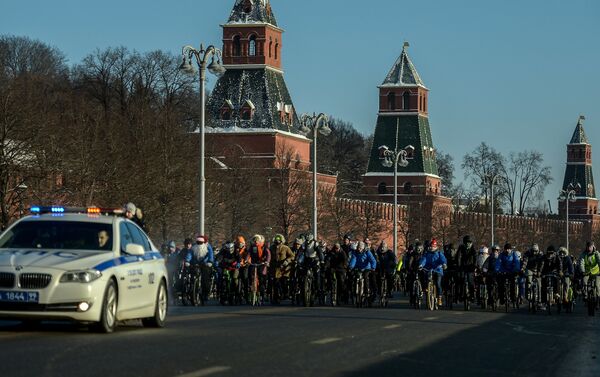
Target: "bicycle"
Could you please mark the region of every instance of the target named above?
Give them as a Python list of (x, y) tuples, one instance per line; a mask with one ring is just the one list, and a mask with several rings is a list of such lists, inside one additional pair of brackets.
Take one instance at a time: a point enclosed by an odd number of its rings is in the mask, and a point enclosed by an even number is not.
[(302, 295), (303, 299), (303, 304), (305, 307), (314, 306), (313, 287), (313, 272), (311, 267), (305, 269), (303, 289)]
[(464, 310), (466, 311), (470, 311), (470, 304), (471, 306), (470, 297), (470, 289), (468, 277), (468, 273), (464, 273), (463, 280), (464, 280), (463, 284), (463, 296)]
[(423, 296), (423, 291), (421, 283), (418, 274), (413, 281), (413, 286), (411, 292), (411, 296), (413, 307), (418, 310), (422, 309), (421, 308)]
[(438, 309), (437, 302), (437, 289), (433, 281), (433, 270), (423, 268), (422, 271), (427, 274), (427, 286), (425, 290), (426, 295), (427, 307), (430, 311), (436, 310)]
[(539, 284), (537, 276), (534, 274), (532, 277), (532, 281), (529, 287), (528, 298), (529, 312), (535, 314), (540, 304), (540, 299)]
[(381, 282), (380, 303), (380, 307), (385, 308), (387, 308), (389, 302), (388, 295), (389, 294), (388, 289), (388, 280), (386, 276), (385, 272), (382, 272)]
[(263, 262), (257, 264), (253, 263), (249, 265), (252, 267), (252, 281), (250, 287), (250, 304), (253, 306), (258, 306), (262, 305), (262, 299), (261, 294), (259, 288), (258, 268), (264, 266)]
[(355, 285), (354, 290), (355, 300), (355, 304), (357, 308), (361, 308), (365, 306), (365, 291), (364, 270), (357, 270), (355, 275)]
[(498, 308), (499, 296), (499, 290), (498, 277), (494, 275), (489, 277), (492, 279), (492, 286), (490, 298), (491, 308), (493, 312), (496, 312)]
[(587, 292), (587, 300), (588, 316), (595, 316), (595, 313), (598, 299), (596, 294), (597, 290), (596, 283), (596, 276), (592, 275), (587, 275), (589, 276), (588, 281), (586, 288)]
[(556, 279), (556, 275), (553, 273), (549, 274), (547, 274), (543, 276), (543, 280), (544, 278), (546, 282), (546, 309), (548, 313), (548, 315), (551, 315), (553, 305), (556, 304), (554, 289), (554, 280)]
[(235, 263), (231, 266), (226, 266), (223, 270), (222, 286), (220, 290), (220, 295), (219, 300), (222, 305), (224, 305), (227, 303), (230, 305), (241, 305), (241, 296), (240, 279), (234, 279), (234, 275), (236, 270)]
[(447, 281), (448, 286), (445, 292), (444, 291), (446, 306), (447, 309), (452, 310), (453, 308), (454, 300), (456, 292), (455, 276), (455, 272), (449, 272), (448, 275), (448, 283)]
[(487, 307), (488, 295), (486, 282), (484, 276), (480, 273), (482, 272), (477, 272), (477, 273), (474, 277), (474, 281), (477, 282), (478, 288), (477, 292), (477, 296), (481, 309), (485, 310)]
[(193, 282), (191, 292), (191, 302), (193, 306), (204, 306), (205, 304), (204, 296), (202, 290), (203, 289), (202, 282), (202, 273), (201, 269), (199, 265), (191, 265), (191, 279)]

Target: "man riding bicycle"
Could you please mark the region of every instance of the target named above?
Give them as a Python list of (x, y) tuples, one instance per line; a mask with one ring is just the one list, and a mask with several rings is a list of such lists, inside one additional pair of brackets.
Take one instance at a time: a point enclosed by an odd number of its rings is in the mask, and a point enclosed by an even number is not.
[[(504, 247), (504, 251), (500, 254), (499, 259), (499, 265), (498, 272), (502, 275), (503, 279), (510, 279), (510, 286), (511, 290), (516, 288), (514, 286), (515, 282), (513, 280), (515, 276), (520, 270), (520, 263), (518, 258), (515, 254), (512, 246), (510, 243), (506, 243)], [(505, 286), (504, 284), (499, 284), (500, 295), (500, 300), (503, 305), (504, 301), (505, 294), (504, 290)], [(517, 300), (519, 297), (512, 297), (513, 300)]]
[(544, 264), (544, 258), (538, 245), (539, 244), (533, 244), (531, 248), (524, 254), (523, 261), (520, 272), (526, 276), (526, 292), (528, 300), (531, 301), (533, 297), (531, 290), (534, 279), (537, 281), (538, 292), (537, 293), (537, 297), (541, 297), (541, 293), (540, 289), (542, 286), (541, 275)]
[(375, 284), (373, 271), (377, 268), (376, 260), (372, 253), (366, 249), (365, 243), (361, 241), (356, 245), (356, 249), (351, 252), (349, 264), (349, 269), (353, 271), (355, 275), (362, 272), (364, 280), (367, 284), (366, 292), (373, 292), (374, 290)]
[(569, 303), (573, 298), (571, 293), (571, 282), (574, 276), (574, 267), (572, 259), (570, 256), (566, 247), (560, 247), (558, 251), (558, 257), (560, 260), (561, 271), (560, 269), (559, 274), (563, 281), (563, 295), (564, 303)]
[(597, 251), (595, 245), (593, 241), (587, 241), (586, 248), (580, 258), (579, 265), (581, 270), (583, 274), (583, 289), (584, 299), (587, 300), (588, 293), (587, 290), (587, 286), (590, 279), (595, 279), (596, 291), (596, 298), (600, 297), (600, 252)]
[(281, 298), (287, 297), (288, 293), (289, 280), (293, 262), (295, 255), (285, 243), (284, 235), (278, 234), (273, 238), (272, 253), (275, 264), (275, 281), (273, 294), (274, 298), (274, 303), (278, 304)]
[[(432, 239), (428, 246), (427, 251), (421, 258), (418, 268), (432, 271), (435, 284), (437, 289), (438, 303), (439, 306), (443, 305), (442, 302), (442, 290), (441, 281), (444, 273), (444, 269), (447, 268), (447, 260), (443, 253), (438, 250), (437, 239)], [(427, 286), (427, 282), (423, 278), (422, 283), (425, 288)]]
[[(471, 237), (467, 235), (463, 239), (463, 244), (459, 246), (458, 253), (458, 264), (459, 270), (462, 275), (462, 281), (460, 282), (461, 292), (461, 297), (465, 300), (472, 300), (474, 289), (474, 273), (476, 268), (477, 252), (474, 247)], [(468, 283), (469, 297), (465, 297), (465, 293), (462, 289), (465, 283), (465, 279)]]

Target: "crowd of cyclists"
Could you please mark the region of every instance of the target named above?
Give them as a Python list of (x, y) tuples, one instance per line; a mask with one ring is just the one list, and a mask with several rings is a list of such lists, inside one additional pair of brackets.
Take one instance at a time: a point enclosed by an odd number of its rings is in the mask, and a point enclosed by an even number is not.
[(222, 305), (262, 305), (266, 303), (277, 305), (288, 299), (292, 305), (353, 305), (357, 307), (386, 306), (395, 292), (408, 296), (410, 305), (417, 309), (451, 309), (460, 303), (468, 311), (472, 305), (495, 311), (502, 307), (507, 311), (518, 308), (526, 303), (530, 312), (573, 312), (576, 302), (584, 303), (589, 315), (594, 315), (598, 305), (600, 293), (600, 254), (592, 241), (587, 242), (585, 250), (579, 256), (572, 256), (565, 247), (548, 246), (545, 252), (535, 243), (524, 254), (516, 250), (507, 242), (502, 249), (497, 245), (476, 247), (470, 236), (465, 236), (458, 248), (451, 244), (440, 247), (434, 238), (424, 243), (417, 241), (398, 257), (385, 241), (375, 245), (369, 239), (357, 240), (350, 234), (345, 235), (342, 242), (329, 246), (309, 233), (296, 238), (288, 244), (283, 236), (278, 234), (271, 241), (260, 235), (255, 235), (247, 241), (242, 235), (214, 249), (205, 235), (185, 240), (179, 249), (173, 240), (166, 245), (164, 252), (171, 279), (171, 295), (174, 303), (186, 305), (203, 305), (211, 298), (217, 299)]

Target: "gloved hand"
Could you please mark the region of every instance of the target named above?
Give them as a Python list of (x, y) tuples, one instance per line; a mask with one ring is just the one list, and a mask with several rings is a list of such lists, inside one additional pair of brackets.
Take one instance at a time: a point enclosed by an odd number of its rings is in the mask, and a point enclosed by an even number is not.
[(559, 272), (559, 276), (562, 277), (564, 276), (564, 274), (561, 270), (561, 272)]
[(189, 262), (185, 262), (184, 265), (186, 267), (190, 267), (190, 263)]
[(443, 264), (442, 266), (443, 270), (447, 270), (447, 264)]
[(289, 263), (288, 260), (285, 260), (282, 264), (283, 267), (287, 267)]
[(212, 268), (213, 264), (209, 262), (210, 263), (206, 263), (206, 265), (208, 268)]

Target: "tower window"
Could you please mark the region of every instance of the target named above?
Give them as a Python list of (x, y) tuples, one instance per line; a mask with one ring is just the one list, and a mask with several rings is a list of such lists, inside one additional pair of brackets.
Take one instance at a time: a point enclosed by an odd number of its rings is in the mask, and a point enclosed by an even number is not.
[(279, 45), (276, 40), (275, 50), (274, 55), (275, 53), (275, 60), (279, 59), (278, 58), (278, 55)]
[(405, 110), (409, 110), (410, 108), (410, 93), (408, 92), (404, 92), (403, 97), (403, 109)]
[(249, 55), (252, 56), (256, 56), (256, 36), (254, 35), (252, 35), (249, 40)]
[(378, 193), (382, 195), (387, 194), (387, 186), (385, 182), (380, 182), (378, 186)]
[(388, 103), (388, 108), (389, 110), (393, 110), (396, 109), (396, 98), (395, 93), (389, 93), (387, 97)]
[(270, 40), (269, 45), (269, 58), (273, 57), (272, 56), (272, 52), (273, 44), (272, 40)]
[(241, 56), (241, 40), (240, 36), (235, 36), (233, 42), (233, 56)]
[(403, 187), (405, 195), (406, 194), (411, 194), (412, 192), (412, 184), (410, 182), (406, 182)]
[(252, 111), (250, 109), (246, 109), (242, 111), (242, 120), (251, 120), (252, 118)]
[(231, 112), (228, 110), (224, 110), (221, 115), (222, 115), (222, 120), (231, 120)]

